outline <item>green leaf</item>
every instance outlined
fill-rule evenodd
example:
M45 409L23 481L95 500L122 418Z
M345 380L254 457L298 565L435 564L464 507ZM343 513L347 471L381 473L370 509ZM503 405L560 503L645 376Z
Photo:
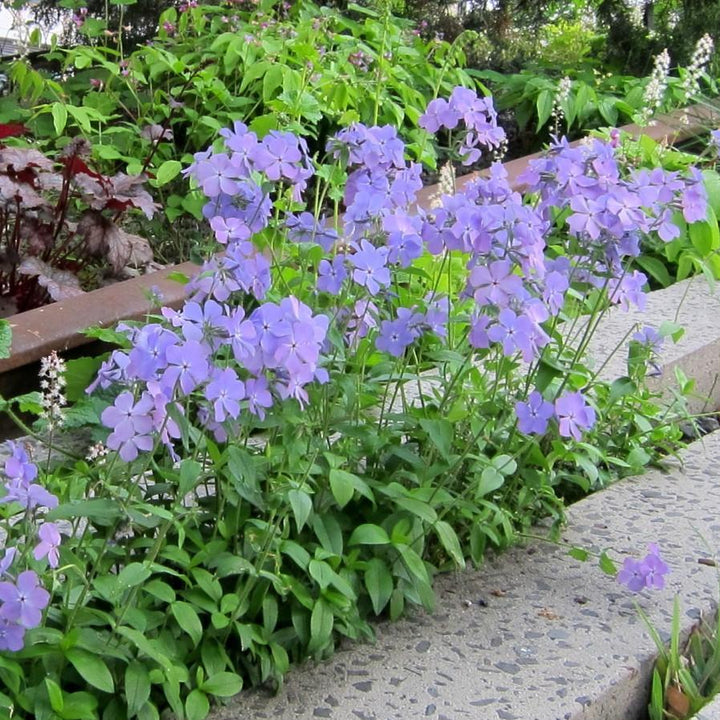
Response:
M134 587L142 583L149 578L152 573L151 569L142 563L133 562L123 568L117 577L117 583L120 588L124 589Z
M379 558L372 558L367 564L364 576L365 585L371 600L375 614L379 615L388 603L392 594L394 585L392 574L383 560Z
M229 471L229 476L234 488L242 498L258 509L263 510L266 505L259 485L257 472L254 457L244 448L233 445L227 449L227 467ZM293 502L291 498L291 506Z
M449 457L451 450L454 432L452 424L446 420L442 419L422 419L418 422L427 434L429 439L437 449L441 456L445 459Z
M385 545L390 543L390 539L385 530L380 526L372 524L361 524L353 530L347 545Z
M200 463L191 459L183 459L180 464L180 471L179 475L180 479L178 490L180 498L184 497L196 487L202 474L202 467Z
M292 508L296 523L298 532L300 532L306 523L312 511L312 500L308 494L300 490L293 489L288 492L288 499Z
M167 184L177 177L182 169L182 164L176 160L167 160L158 167L155 178L157 186L160 187Z
M582 562L586 561L589 557L589 552L583 548L579 547L574 547L568 550L568 555Z
M128 709L128 717L132 717L138 714L143 706L150 699L151 684L148 670L143 663L133 659L128 665L125 672L125 692Z
M453 528L445 521L439 520L434 524L434 529L443 547L448 554L459 568L465 568L465 561L459 540Z
M636 263L663 287L667 287L671 285L673 281L664 262L655 257L642 255L636 258Z
M537 122L536 131L538 131L546 124L550 117L553 109L554 95L553 91L546 89L540 92L537 98L536 103L537 114L538 118Z
M67 124L68 114L66 106L60 102L55 102L52 106L51 110L55 132L59 136L61 136Z
M329 473L329 480L332 493L337 503L342 508L352 499L355 489L355 484L354 477L351 473L337 469L331 469Z
M311 636L308 650L311 654L326 647L330 643L334 621L334 616L331 608L327 601L319 597L313 608L311 616L310 628Z
M396 543L394 547L398 550L403 561L410 573L423 583L429 584L430 580L425 564L421 557L409 546L402 543Z
M120 506L116 501L106 498L93 498L86 500L63 504L48 512L46 516L48 520L69 519L84 517L101 526L111 526L124 515Z
M617 568L615 562L609 557L604 550L599 557L599 566L602 571L603 572L613 577L617 575Z
M114 693L115 688L112 676L102 657L76 647L65 650L65 655L68 660L87 683L100 690L107 693Z
M46 687L51 706L54 711L62 716L64 705L63 694L62 690L56 682L47 676L45 682Z
M209 677L200 686L203 691L209 695L220 697L231 697L238 694L241 690L243 686L243 681L241 677L234 673L228 672L219 672Z
M193 689L187 697L185 704L185 711L187 720L203 720L208 716L210 709L209 701L207 695L199 689Z
M493 466L488 466L482 471L479 482L475 491L475 498L478 499L488 495L503 486L506 477Z
M181 601L177 601L171 604L171 611L181 629L189 635L195 646L197 646L202 638L203 630L202 624L195 609L191 604Z

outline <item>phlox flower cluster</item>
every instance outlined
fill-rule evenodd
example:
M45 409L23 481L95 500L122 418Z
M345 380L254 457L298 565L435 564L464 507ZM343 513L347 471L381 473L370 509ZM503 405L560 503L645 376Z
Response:
M669 572L669 568L662 558L657 544L651 542L648 547L648 554L641 560L626 558L617 576L617 581L636 594L646 588L663 589L665 585L665 577Z
M161 318L142 327L123 327L132 347L112 353L89 390L112 387L116 399L101 415L110 432L106 444L128 462L164 443L171 455L183 422L197 422L222 442L247 421L263 420L279 403L293 399L304 408L310 401L309 386L329 380L331 338L343 338L349 350L371 342L377 351L398 359L426 333L443 342L449 335L448 322L462 314L470 346L477 352L534 362L549 343L548 322L560 314L570 287L580 282L605 289L613 303L642 305L645 275L625 271L626 260L638 254L640 236L656 231L666 241L678 235L671 213L679 209L689 223L705 216L707 202L699 174L656 171L621 172L613 143L596 142L575 148L562 141L531 167L525 180L538 199L530 203L511 188L502 165L494 163L487 176L466 184L461 193L443 192L430 210L415 208L416 195L422 186L420 165L406 161L404 144L393 127L356 124L338 133L328 144L328 155L345 168L344 215L333 223L306 210L300 201L313 170L304 141L288 133L270 132L263 140L240 123L221 133L226 148L198 153L187 172L209 198L203 212L225 252L209 261L188 286L188 298L181 310L163 309ZM448 100L433 100L419 123L428 131L459 129L465 159L503 141L491 100L457 87ZM560 436L577 440L596 423L595 409L580 391L551 396L535 391L515 405L521 432L542 435L553 421ZM425 252L443 259L459 252L466 262L465 288L455 304L434 290L421 298L401 291L414 264ZM285 248L302 271L296 297L284 283L273 284L270 258L256 247L254 237L268 229L293 243ZM563 211L579 257L546 257L548 240L556 231L557 210ZM292 196L292 212L272 199L284 193ZM307 302L323 308L318 314Z
M505 130L497 125L497 116L491 97L478 97L476 93L470 89L458 86L453 90L449 99L438 98L430 102L419 122L420 126L432 133L436 133L439 129L456 130L462 121L464 126L459 151L463 164L471 165L479 160L482 154L482 148L499 148L505 139Z
M36 482L38 473L37 466L31 462L26 450L19 444L9 441L8 446L10 453L4 464L4 494L0 499L0 503L19 506L22 514L21 522L12 524L13 529L22 526L25 530L24 545L36 543L31 554L36 561L46 560L51 568L57 568L59 563L60 531L54 523L42 520L41 511L58 506L57 498ZM35 570L19 568L22 553L16 545L6 545L0 563L0 650L17 651L23 649L25 632L40 625L43 611L49 603L50 594L43 586Z

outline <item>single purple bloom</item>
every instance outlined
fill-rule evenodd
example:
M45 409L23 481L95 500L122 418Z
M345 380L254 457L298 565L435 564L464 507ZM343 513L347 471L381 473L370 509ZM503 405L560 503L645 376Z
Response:
M212 403L214 420L219 423L223 422L228 418L237 419L240 413L240 401L245 398L245 385L238 377L236 372L230 368L225 368L215 373L205 389L205 397Z
M366 288L371 295L376 295L379 291L381 286L389 286L391 279L387 264L388 248L375 248L367 239L362 239L356 252L349 257L354 269L352 275L354 282Z
M594 409L586 403L585 399L581 392L566 393L555 400L555 412L559 426L559 434L563 437L571 437L578 441L582 439L582 431L591 429L595 423L596 417Z
M624 585L632 592L640 592L645 586L645 575L641 563L637 560L633 558L625 558L623 565L617 576L617 580L620 584Z
M196 340L189 340L184 343L169 347L167 351L167 367L162 376L162 383L164 387L173 390L179 385L183 394L187 395L207 380L210 372L210 365L208 359L210 351L207 345Z
M521 277L514 273L511 262L504 259L492 262L486 266L477 266L472 269L469 279L469 285L474 291L475 300L481 307L491 302L501 309L507 307L511 299L520 295L523 289L523 283Z
M345 267L345 255L337 255L332 260L322 259L319 264L318 269L317 289L322 292L326 292L332 295L338 295L342 287L344 280L349 276Z
M46 557L51 568L57 568L59 563L59 548L61 541L61 537L57 527L54 523L49 522L45 522L39 527L38 536L41 542L34 548L33 555L36 561Z
M0 606L0 651L5 650L16 652L22 649L24 645L25 628L8 618L3 611L4 606Z
M460 113L443 98L438 98L431 101L428 105L425 112L418 121L418 125L431 133L436 133L440 128L453 129L458 125L460 118Z
M16 622L24 628L29 629L36 627L40 624L42 617L42 612L48 605L50 598L50 594L40 583L37 574L30 569L19 574L16 582L0 582L0 602L2 602L2 612L4 617Z
M262 421L265 417L265 409L272 407L273 403L272 395L269 391L267 380L264 377L254 378L250 378L245 383L246 394L247 398L249 411L255 415Z
M529 396L527 402L517 402L515 406L519 430L525 434L536 434L541 435L545 433L549 420L554 414L554 409L552 404L544 400L543 396L537 391L533 391Z

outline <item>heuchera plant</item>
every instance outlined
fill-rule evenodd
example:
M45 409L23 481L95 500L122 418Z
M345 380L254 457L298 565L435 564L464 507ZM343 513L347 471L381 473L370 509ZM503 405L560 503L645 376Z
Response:
M16 482L20 458L6 472L6 594L32 586L32 611L24 616L1 595L7 651L0 677L10 679L2 701L20 717L51 706L102 718L155 717L168 706L177 717L203 718L211 699L236 694L244 682L279 681L291 661L332 652L336 637L367 638L369 614L400 615L407 604L433 606L431 582L434 570L481 561L488 546L502 547L540 515L560 516L568 487L602 487L614 466L636 471L676 435L641 384L654 336L648 332L632 342L645 347L628 378L608 386L581 359L602 312L611 305L642 305L644 276L630 267L643 233L673 234L667 210L702 216L702 185L693 174L637 172L619 165L612 145L597 140L575 149L561 141L527 173L533 193L525 197L511 189L501 164L425 209L414 203L422 185L419 164L408 163L396 129L355 124L332 137L324 165L311 161L302 138L277 130L260 137L239 122L220 133L224 143L197 154L186 173L208 198L203 211L222 248L189 283L186 304L112 334L122 345L104 362L76 414L98 414L104 446L87 461L43 475L48 494L29 509L29 496L39 494L32 469ZM458 87L447 101L435 102L419 123L427 129L452 131L460 161L503 142L491 101ZM305 198L311 177L316 195Z
M129 208L141 209L149 219L155 211L155 204L143 186L145 177L118 174L110 178L94 171L85 163L91 148L85 140L77 139L69 142L55 161L34 147L0 145L0 295L11 299L16 311L24 311L51 301L64 299L83 292L81 277L99 263L116 275L127 265L143 266L152 260L152 252L146 240L122 229L117 222ZM0 138L22 135L27 131L22 125L0 125Z

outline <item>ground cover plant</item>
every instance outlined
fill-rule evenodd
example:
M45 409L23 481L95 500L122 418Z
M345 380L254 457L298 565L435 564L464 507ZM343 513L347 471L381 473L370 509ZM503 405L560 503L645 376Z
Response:
M7 716L49 718L206 717L212 701L236 694L246 684L278 684L290 662L329 654L340 637L359 639L371 636L370 617L433 605L432 575L439 570L481 562L489 548L501 549L542 515L561 523L564 501L652 463L678 446L675 413L643 386L663 340L679 333L678 327L640 328L630 340L628 374L608 385L583 358L601 315L612 305L643 305L645 278L633 265L643 235L675 236L674 212L690 224L705 219L708 199L697 173L636 170L621 163L616 144L597 139L575 149L561 140L528 170L529 195L512 192L501 164L457 194L450 182L428 210L414 206L422 168L409 160L395 127L354 124L331 137L323 162L313 161L302 137L274 130L261 137L238 121L220 132L220 142L196 154L185 174L206 198L202 212L222 248L189 283L183 308L95 334L120 345L99 367L77 362L66 377L55 358L46 361L42 393L3 401L3 409L19 422L18 410L36 411L51 440L60 425L88 425L98 441L89 457L52 461L11 443L0 507L5 549L0 564L0 704ZM455 158L469 164L504 141L491 100L460 86L446 99L434 99L419 120L426 141L452 130Z
M270 129L296 132L306 138L312 154L323 151L328 138L340 128L356 121L397 126L411 154L427 163L433 163L433 145L418 143L417 119L428 101L460 84L474 87L474 82L462 69L464 59L462 38L454 43L421 39L412 22L394 16L388 3L377 10L351 5L346 13L304 0L291 6L273 2L204 4L186 3L162 13L155 39L130 51L123 47L121 35L106 36L111 30L103 20L77 13L77 40L66 47L55 47L44 59L47 70L35 69L25 57L14 62L8 71L15 92L0 102L5 119L25 121L39 141L60 144L77 135L91 141L95 159L107 172L151 173L150 185L165 214L154 223L144 223L142 232L152 239L157 253L174 261L186 259L203 236L197 227L204 199L199 194L189 193L179 174L182 165L216 138L219 131L241 116L251 129L264 136Z

